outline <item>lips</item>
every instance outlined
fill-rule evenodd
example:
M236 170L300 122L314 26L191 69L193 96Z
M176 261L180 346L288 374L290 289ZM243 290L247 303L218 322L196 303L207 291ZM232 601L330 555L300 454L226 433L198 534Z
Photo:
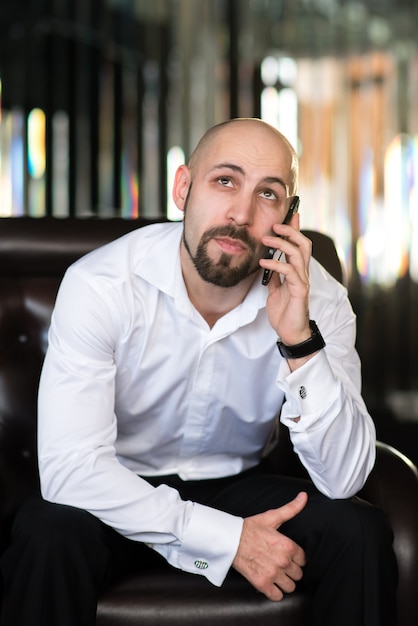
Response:
M247 250L247 246L241 241L237 239L228 237L218 237L214 238L216 242L223 252L230 254L239 254Z

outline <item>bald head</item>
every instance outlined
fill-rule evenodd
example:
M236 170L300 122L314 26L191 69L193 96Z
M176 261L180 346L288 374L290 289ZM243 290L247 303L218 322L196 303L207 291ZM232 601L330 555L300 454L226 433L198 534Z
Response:
M290 195L295 195L298 184L298 171L299 169L297 153L286 137L274 127L260 119L256 118L235 118L218 124L210 128L203 136L198 143L190 158L188 165L192 174L192 178L200 162L204 157L216 141L221 140L224 135L226 140L231 134L244 137L243 131L247 130L256 131L251 133L251 144L248 148L254 148L257 141L261 147L264 145L264 139L267 135L272 139L276 139L278 147L288 153L289 161L289 169Z

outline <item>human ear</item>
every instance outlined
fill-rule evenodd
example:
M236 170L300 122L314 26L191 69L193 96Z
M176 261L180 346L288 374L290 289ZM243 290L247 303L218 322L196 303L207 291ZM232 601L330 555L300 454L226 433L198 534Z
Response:
M187 197L191 182L191 176L190 169L185 165L180 165L175 174L173 185L172 194L173 199L177 207L180 211L184 211Z

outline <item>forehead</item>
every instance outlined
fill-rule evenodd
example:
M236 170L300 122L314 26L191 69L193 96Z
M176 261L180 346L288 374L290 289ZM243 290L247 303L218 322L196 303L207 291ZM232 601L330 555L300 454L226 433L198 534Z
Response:
M203 170L207 171L223 163L230 163L239 167L247 176L264 178L269 177L277 177L289 184L291 177L292 156L288 147L278 134L271 129L261 125L244 122L235 122L221 129L210 140L204 150L200 160Z

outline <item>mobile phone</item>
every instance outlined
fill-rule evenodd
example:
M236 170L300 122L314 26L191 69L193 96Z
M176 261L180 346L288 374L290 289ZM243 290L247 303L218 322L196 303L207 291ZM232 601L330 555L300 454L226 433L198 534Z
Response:
M300 200L299 196L293 196L287 213L283 221L283 224L288 224L294 214L298 211ZM268 254L266 258L271 259L280 260L283 253L275 248L269 248ZM262 285L268 285L272 275L272 271L268 269L264 269L262 280ZM279 237L281 235L276 235Z

